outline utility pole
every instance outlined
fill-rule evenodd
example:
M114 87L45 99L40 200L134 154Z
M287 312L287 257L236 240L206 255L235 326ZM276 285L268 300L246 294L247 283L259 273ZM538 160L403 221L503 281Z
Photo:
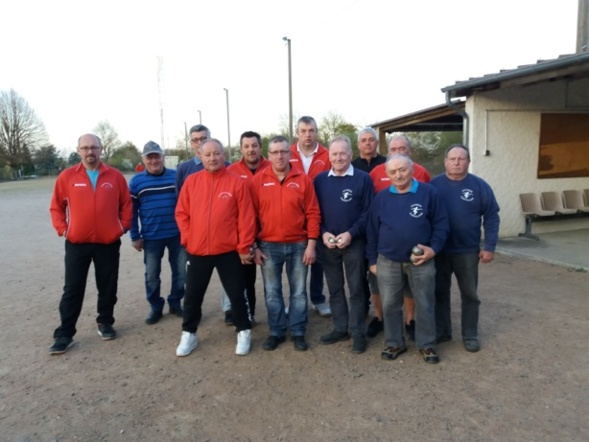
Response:
M187 158L188 156L188 137L187 124L188 123L184 122L185 130L185 150L186 148Z
M292 75L291 52L291 39L285 36L283 40L287 42L288 50L288 78L289 100L289 137L288 135L289 142L289 146L292 142L293 130L293 115L292 92Z
M199 124L202 124L202 115L201 110L197 110L197 111L199 115Z
M228 146L229 162L231 162L232 152L230 138L230 124L229 103L229 92L227 88L224 88L224 89L226 96L226 101L227 121L227 126Z
M163 56L157 56L157 65L158 87L158 91L160 111L160 130L161 142L161 146L165 151L165 147L164 118L164 90L163 65L164 61Z

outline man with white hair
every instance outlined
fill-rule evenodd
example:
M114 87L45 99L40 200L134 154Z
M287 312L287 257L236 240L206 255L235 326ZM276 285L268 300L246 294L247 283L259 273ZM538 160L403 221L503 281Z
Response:
M369 279L372 295L372 300L375 316L368 326L367 337L374 337L383 330L381 307L378 285L374 278ZM414 318L415 306L410 288L406 287L404 300L405 320L405 329L408 336L411 340L415 340L415 322ZM402 134L391 138L388 145L388 154L389 158L394 155L405 155L411 158L412 152L412 147L408 138ZM370 174L375 190L377 194L383 190L391 187L391 179L387 173L385 163L374 168ZM427 183L431 180L429 172L422 166L413 161L413 172L412 177L420 182Z
M371 272L377 275L382 302L385 341L386 347L380 356L386 360L394 360L407 349L403 335L403 292L407 279L414 296L416 308L416 322L415 339L417 347L426 362L434 364L440 362L436 350L435 295L435 265L432 259L443 247L449 231L447 214L437 190L431 185L419 182L412 177L413 163L409 157L397 154L392 156L386 163L386 169L392 185L377 195L370 209L367 227L367 243L366 254L369 261Z
M365 232L368 211L374 196L374 190L369 175L361 170L356 170L351 164L352 153L351 140L346 136L338 136L331 141L329 151L331 170L319 174L315 179L314 184L321 212L321 239L319 246L323 261L324 271L330 296L329 300L332 313L333 330L320 338L320 343L326 345L334 344L347 339L352 335L352 352L356 354L364 353L367 347L365 332L364 314L366 307L366 297L364 286L366 279L365 254ZM344 290L347 282L348 296Z

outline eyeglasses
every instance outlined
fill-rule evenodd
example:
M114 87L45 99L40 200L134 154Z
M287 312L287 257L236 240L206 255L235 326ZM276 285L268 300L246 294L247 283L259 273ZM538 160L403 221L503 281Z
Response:
M282 155L287 155L291 152L288 150L280 150L276 151L269 151L268 154L271 155L277 155L275 156Z
M85 146L83 147L79 147L79 150L85 153L89 152L90 151L97 151L101 149L101 147L97 146L91 146L89 147Z
M202 142L208 138L205 136L201 137L193 138L192 137L190 141L194 143L198 142Z

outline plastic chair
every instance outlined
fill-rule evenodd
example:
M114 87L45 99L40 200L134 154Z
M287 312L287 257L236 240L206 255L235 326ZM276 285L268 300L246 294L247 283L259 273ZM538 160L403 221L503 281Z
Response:
M568 209L564 207L562 193L554 191L547 192L541 192L542 200L542 205L543 209L547 210L554 211L559 214L573 214L577 213L577 209Z
M541 217L546 216L551 216L555 215L555 211L551 210L547 210L543 209L542 205L541 200L538 194L534 193L524 193L519 195L520 198L521 208L524 215L533 215Z
M563 190L564 203L564 207L568 209L574 209L578 211L578 212L589 213L589 208L583 200L583 193L578 190Z

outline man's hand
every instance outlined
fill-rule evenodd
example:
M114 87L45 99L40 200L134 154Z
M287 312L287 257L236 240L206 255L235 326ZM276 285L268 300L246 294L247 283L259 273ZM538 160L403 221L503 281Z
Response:
M141 239L133 241L132 240L131 246L139 252L141 252L142 251L144 247L143 240Z
M316 253L315 249L316 245L316 240L308 240L308 243L303 256L303 261L304 265L308 266L313 264L315 262L316 258Z
M242 264L246 265L247 264L252 264L253 256L253 255L249 253L245 254L241 254L240 252L239 256Z
M255 264L262 266L264 265L264 262L263 261L267 259L267 256L263 254L261 250L258 248L257 247L254 251L253 262L254 260Z
M494 259L494 252L486 251L484 250L479 253L480 262L485 264L488 263L492 262Z
M327 248L332 249L336 248L337 246L336 242L336 238L333 234L329 232L325 232L322 236L323 243Z
M372 274L376 276L377 274L377 265L375 264L369 266L369 269Z
M430 247L420 244L418 244L418 247L421 248L424 252L421 256L413 255L413 263L416 267L417 266L421 265L433 258L435 254L434 250Z
M343 233L342 233L336 237L336 244L339 249L343 249L347 247L351 244L352 238L350 233L349 232L345 232Z

